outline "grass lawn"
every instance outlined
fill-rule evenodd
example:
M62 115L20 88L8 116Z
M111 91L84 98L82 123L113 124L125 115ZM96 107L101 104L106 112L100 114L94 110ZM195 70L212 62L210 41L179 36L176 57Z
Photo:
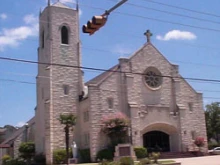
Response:
M157 161L161 164L167 164L174 163L176 161L170 160L165 160L163 161Z

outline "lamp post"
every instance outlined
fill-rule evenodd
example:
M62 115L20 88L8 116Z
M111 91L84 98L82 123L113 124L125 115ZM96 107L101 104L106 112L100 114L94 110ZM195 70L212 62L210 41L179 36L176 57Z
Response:
M29 124L27 123L25 123L25 142L29 141L28 140L28 130Z

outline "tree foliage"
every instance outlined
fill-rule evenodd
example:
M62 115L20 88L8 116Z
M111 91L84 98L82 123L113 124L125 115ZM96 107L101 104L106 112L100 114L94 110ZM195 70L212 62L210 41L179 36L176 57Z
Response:
M195 145L199 147L203 147L205 144L205 139L202 137L196 137L195 141L194 142Z
M206 105L206 109L205 113L206 123L208 139L214 138L215 139L219 142L219 140L218 136L220 133L220 102L216 102Z
M119 143L123 143L125 138L128 134L128 130L130 123L129 118L128 120L127 116L120 112L116 112L116 113L109 114L103 117L101 121L102 125L101 131L105 134L110 138L113 145L117 145Z
M19 147L20 156L25 159L30 159L34 156L35 152L35 146L34 142L23 142Z
M69 136L70 128L71 128L76 125L76 116L73 114L62 114L58 117L60 118L57 120L61 121L59 122L65 126L64 129L65 135L66 151L66 159L68 165L69 163L68 161L69 157Z
M76 123L76 116L73 114L62 114L60 115L58 121L59 119L60 123L66 126L71 127L75 125Z

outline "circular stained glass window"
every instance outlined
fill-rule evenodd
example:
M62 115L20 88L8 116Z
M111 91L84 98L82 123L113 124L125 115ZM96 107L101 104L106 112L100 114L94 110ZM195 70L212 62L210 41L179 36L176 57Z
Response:
M156 88L160 87L160 86L162 83L162 78L161 73L157 69L153 67L149 67L145 72L144 78L147 85L152 88Z

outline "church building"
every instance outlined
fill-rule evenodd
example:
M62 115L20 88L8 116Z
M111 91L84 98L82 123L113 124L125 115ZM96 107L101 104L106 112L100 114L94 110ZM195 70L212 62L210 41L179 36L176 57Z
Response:
M193 146L193 140L198 136L206 138L206 129L202 94L195 91L185 79L181 77L179 70L179 66L171 63L163 56L151 42L150 37L150 32L146 31L147 42L129 57L119 58L118 63L110 69L87 82L83 82L83 73L81 69L81 57L79 31L79 10L71 8L59 2L51 5L48 1L48 6L40 13L39 20L39 37L38 60L40 64L38 64L37 87L37 103L34 120L34 129L36 149L36 153L45 153L48 164L53 162L53 150L65 147L64 130L58 119L60 114L73 113L77 115L77 122L72 140L76 141L78 148L83 149L89 148L92 160L95 160L97 152L107 146L107 138L102 135L100 122L103 115L107 115L116 112L121 112L127 115L131 122L131 137L133 146L142 146L153 150L156 146L160 147L161 151L170 152L185 152L190 150ZM64 67L71 65L77 67ZM41 63L49 63L47 65ZM207 150L207 146L203 149Z

